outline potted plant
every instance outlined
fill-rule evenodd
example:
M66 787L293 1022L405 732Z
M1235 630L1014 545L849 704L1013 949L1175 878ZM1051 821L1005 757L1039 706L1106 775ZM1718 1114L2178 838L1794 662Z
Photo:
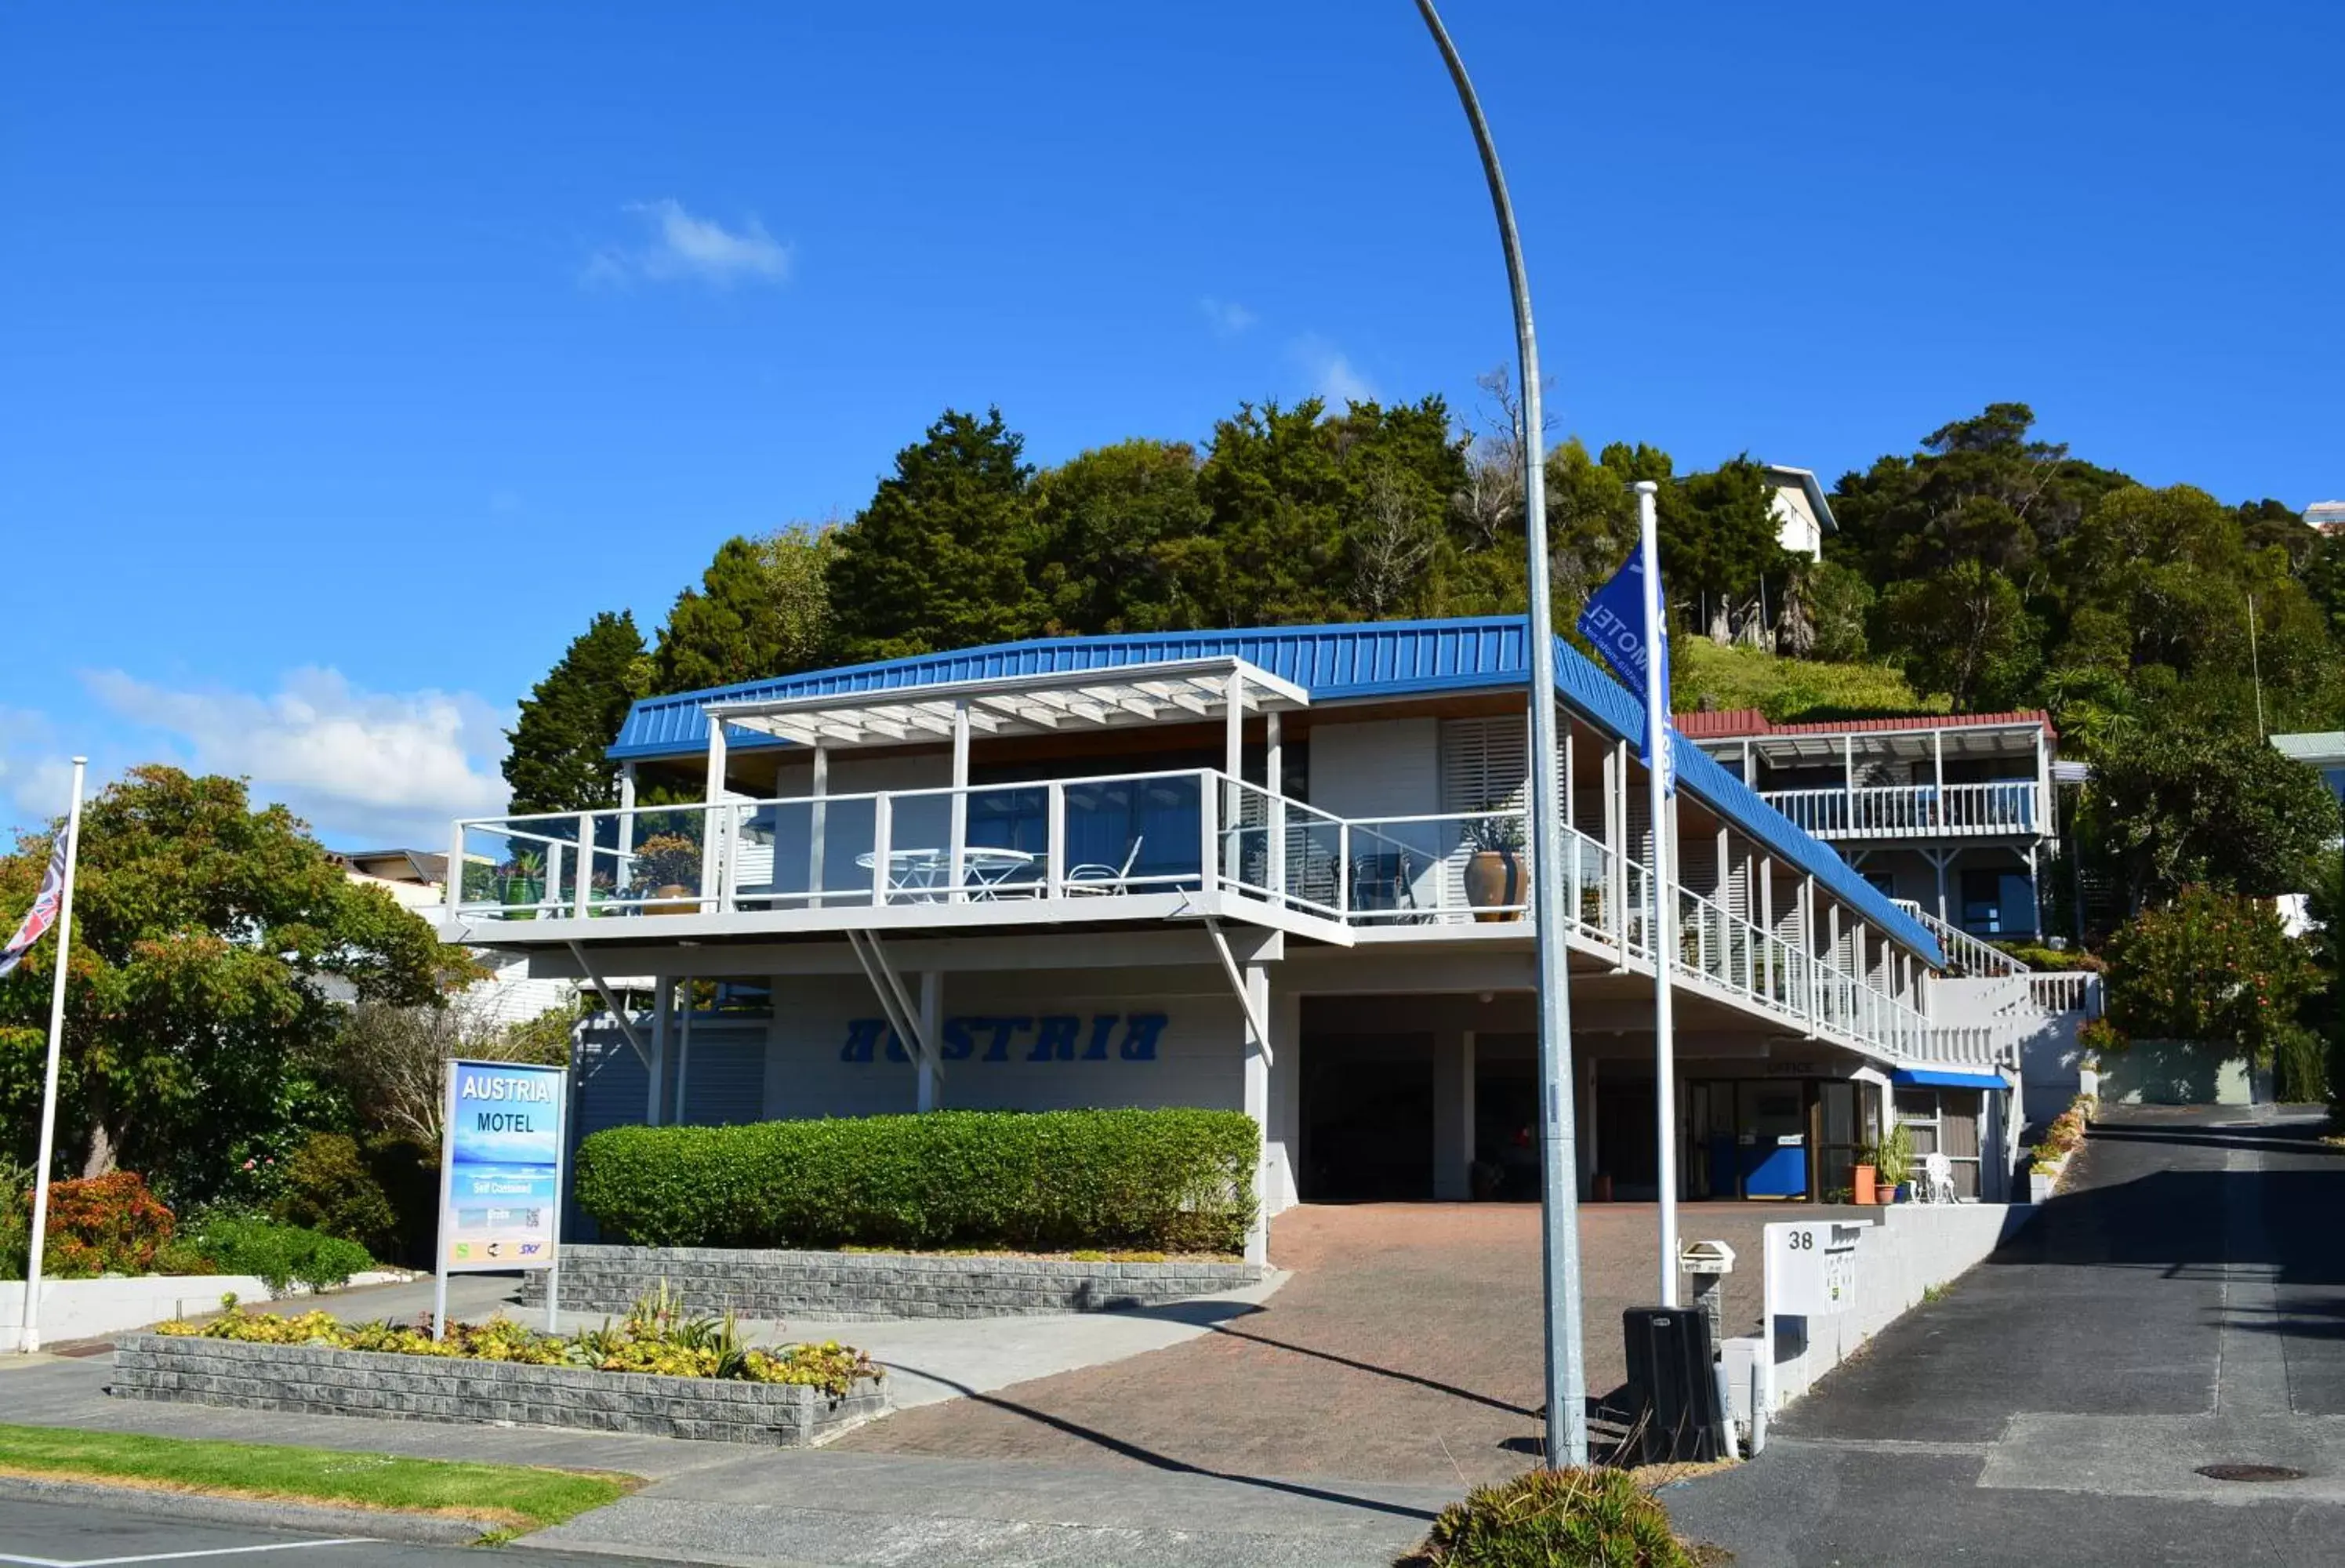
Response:
M1852 1168L1853 1202L1858 1206L1874 1206L1877 1201L1878 1155L1874 1147L1869 1143L1859 1148L1856 1160Z
M497 868L499 900L505 907L507 919L533 920L545 896L545 851L525 845L515 845L510 859Z
M1524 841L1521 821L1502 803L1494 803L1464 822L1463 837L1471 853L1465 868L1464 880L1467 901L1477 911L1477 921L1496 922L1520 919L1520 909L1502 907L1524 903L1520 853Z
M1877 1148L1877 1181L1889 1194L1887 1201L1910 1202L1912 1196L1910 1181L1914 1160L1911 1129L1902 1122L1895 1125Z
M660 834L646 838L636 849L637 865L635 885L639 897L647 893L659 901L645 905L645 915L677 915L697 913L701 859L700 846L691 839L678 834Z

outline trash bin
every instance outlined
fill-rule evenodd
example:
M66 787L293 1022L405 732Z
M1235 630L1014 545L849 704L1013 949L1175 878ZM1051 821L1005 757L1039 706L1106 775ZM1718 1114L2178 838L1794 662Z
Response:
M1726 1455L1725 1420L1721 1405L1709 1322L1698 1309L1630 1308L1624 1314L1629 1433L1618 1463L1707 1462Z

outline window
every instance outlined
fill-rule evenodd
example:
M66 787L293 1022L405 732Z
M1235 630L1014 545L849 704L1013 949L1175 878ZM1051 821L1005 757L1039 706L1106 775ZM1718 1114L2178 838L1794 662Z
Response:
M1913 1140L1917 1180L1924 1156L1936 1152L1945 1153L1952 1167L1955 1196L1975 1199L1980 1196L1982 1165L1979 1133L1980 1091L1924 1088L1900 1088L1894 1091L1893 1108L1898 1122L1906 1127Z

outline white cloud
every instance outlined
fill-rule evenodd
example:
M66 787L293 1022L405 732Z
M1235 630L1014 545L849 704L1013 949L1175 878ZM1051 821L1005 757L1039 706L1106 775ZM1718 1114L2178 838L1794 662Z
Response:
M781 283L790 277L794 248L775 239L753 216L736 230L693 214L672 197L656 201L630 204L624 210L645 222L650 231L648 242L635 247L606 247L589 258L584 279L590 284L623 284L637 278L659 281L695 278L723 287L743 280Z
M0 706L0 825L26 831L41 829L67 808L71 782L70 760L63 750L46 714L36 712ZM5 834L0 834L0 854L13 846Z
M1296 340L1290 350L1310 381L1314 394L1321 398L1332 411L1341 412L1350 401L1365 402L1377 400L1374 385L1352 363L1346 355L1324 339L1307 336Z
M365 693L334 670L311 668L289 673L275 693L170 690L113 670L88 673L84 679L96 700L125 720L175 739L190 768L250 777L256 801L283 801L327 836L428 848L443 841L453 817L501 813L509 795L497 769L504 716L475 694L429 690L404 693Z
M1240 335L1257 323L1258 319L1254 313L1239 303L1203 296L1197 303L1215 338L1231 339Z

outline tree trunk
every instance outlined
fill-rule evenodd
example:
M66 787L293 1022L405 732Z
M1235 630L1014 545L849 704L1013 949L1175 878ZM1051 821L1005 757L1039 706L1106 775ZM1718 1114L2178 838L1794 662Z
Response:
M87 1151L81 1173L83 1179L110 1174L116 1169L121 1141L121 1129L113 1125L111 1098L101 1080L95 1080L91 1083L87 1129Z

